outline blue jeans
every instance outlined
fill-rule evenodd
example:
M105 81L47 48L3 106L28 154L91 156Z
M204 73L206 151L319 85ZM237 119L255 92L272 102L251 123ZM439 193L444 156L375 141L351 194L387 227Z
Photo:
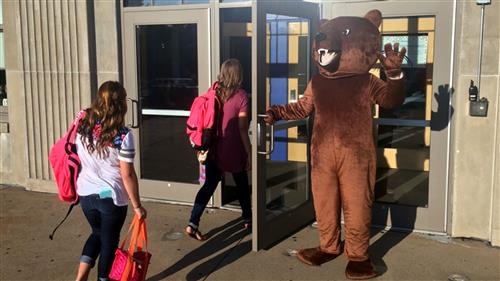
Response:
M206 180L204 184L197 193L189 222L190 227L197 229L203 212L216 189L217 185L221 181L223 172L217 166L214 160L209 160L206 164ZM238 189L238 198L242 211L242 216L245 221L251 221L252 214L251 213L251 201L249 188L247 171L243 170L242 172L232 173L232 175Z
M100 199L99 195L94 194L87 196L80 196L80 203L84 214L92 228L92 232L84 245L80 262L87 263L93 267L98 256L100 255L98 266L98 276L99 280L107 280L114 260L115 252L118 247L120 232L125 220L127 213L127 206L116 206L111 198Z

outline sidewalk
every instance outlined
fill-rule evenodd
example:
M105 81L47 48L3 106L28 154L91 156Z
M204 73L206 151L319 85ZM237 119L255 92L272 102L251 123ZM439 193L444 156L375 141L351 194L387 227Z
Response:
M342 256L320 267L310 267L302 264L294 257L289 255L290 250L318 245L318 237L315 229L307 227L269 250L257 252L251 252L251 235L244 231L237 212L215 210L204 214L201 228L211 238L203 244L185 236L182 232L191 207L147 202L148 218L149 248L153 255L148 274L149 280L345 280L344 271L347 260ZM58 231L53 241L48 240L49 233L66 212L67 205L59 203L57 195L25 191L21 188L0 185L0 280L74 280L80 253L90 229L79 207L75 209L70 217ZM481 242L450 239L446 237L386 232L374 234L371 250L377 269L383 273L376 280L447 280L448 276L455 273L467 276L471 280L500 280L500 249L488 247ZM96 280L95 269L89 280ZM131 219L129 213L124 231Z

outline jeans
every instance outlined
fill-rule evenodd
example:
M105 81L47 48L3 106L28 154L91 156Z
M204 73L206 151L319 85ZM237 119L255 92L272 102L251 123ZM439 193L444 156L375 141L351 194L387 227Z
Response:
M111 198L100 199L97 194L86 196L80 196L80 203L84 214L92 228L92 232L84 245L80 262L86 263L93 267L98 256L100 255L98 266L98 278L101 280L107 280L114 260L115 252L118 247L120 232L125 220L127 213L127 206L116 206Z
M217 166L214 160L209 160L206 164L206 180L204 184L197 193L189 222L189 225L196 229L197 229L202 215L219 182L221 181L223 172ZM245 221L250 221L252 216L251 211L251 201L249 188L247 171L245 170L240 172L232 173L232 175L238 189L238 198L242 211L242 216Z

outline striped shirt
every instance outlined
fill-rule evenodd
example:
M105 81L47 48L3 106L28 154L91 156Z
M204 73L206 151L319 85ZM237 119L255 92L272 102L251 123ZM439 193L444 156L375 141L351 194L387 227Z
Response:
M78 188L77 191L78 195L83 196L94 194L100 194L102 198L112 197L115 205L120 206L128 205L128 196L124 187L120 171L120 161L133 163L135 155L135 151L134 138L131 130L124 128L113 141L113 145L108 148L110 154L105 158L100 158L95 151L90 154L81 140L81 135L78 133L75 141L77 148L77 152L81 161L82 169L78 178L77 183Z

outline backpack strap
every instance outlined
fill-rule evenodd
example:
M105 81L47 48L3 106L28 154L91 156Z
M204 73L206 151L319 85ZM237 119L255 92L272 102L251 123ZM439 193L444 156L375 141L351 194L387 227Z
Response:
M216 133L216 137L218 137L222 135L222 126L223 104L219 97L216 95L215 94L214 105L214 111L215 117L214 124Z
M69 150L75 149L74 147L77 129L80 122L86 115L86 109L82 109L76 116L71 124L71 126L66 135L66 141L65 150L68 155L72 152ZM49 236L49 239L52 240L56 231L64 222L68 217L72 211L74 207L75 206L79 204L79 200L77 198L76 201L72 203L71 203L65 216L59 224L57 225Z
M73 121L69 130L66 137L66 142L69 143L73 144L75 141L77 130L79 124L82 119L85 118L86 114L86 110L84 109L77 113L77 114Z
M61 222L57 225L49 236L49 239L52 240L53 240L54 235L56 231L64 222L67 219L69 215L72 211L74 206L78 205L79 201L78 199L77 201L73 203L70 205L68 210L65 216Z

